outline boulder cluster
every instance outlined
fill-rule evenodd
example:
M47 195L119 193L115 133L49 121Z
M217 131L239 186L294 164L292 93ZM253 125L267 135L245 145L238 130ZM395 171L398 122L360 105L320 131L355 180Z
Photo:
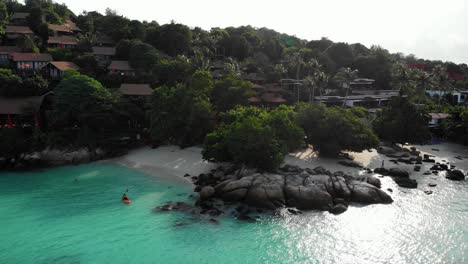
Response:
M267 173L254 170L237 168L233 166L225 167L220 167L210 173L205 173L192 177L196 192L200 192L199 204L203 204L212 199L218 199L228 203L237 204L244 204L251 207L272 210L280 208L296 208L300 210L324 210L334 213L341 213L347 210L349 203L372 204L388 204L393 202L392 198L385 192L380 189L381 183L379 179L373 176L355 176L339 172L332 173L321 167L304 169L296 166L286 165L274 173Z

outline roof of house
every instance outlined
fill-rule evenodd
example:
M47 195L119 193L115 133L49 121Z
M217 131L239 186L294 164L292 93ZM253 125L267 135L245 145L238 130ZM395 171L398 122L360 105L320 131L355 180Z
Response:
M109 66L108 67L109 70L129 71L131 71L134 69L129 65L128 61L119 61L113 60Z
M48 28L51 30L58 32L61 32L72 33L72 31L68 25L64 24L65 25L52 24L48 24Z
M52 61L52 57L50 54L42 53L12 53L12 58L14 62L26 62L37 61L48 62Z
M350 84L358 85L361 84L371 84L375 82L375 80L373 79L361 78L357 78L350 82Z
M77 65L72 62L64 61L52 61L48 64L52 65L61 71L74 70L78 70L80 69Z
M93 47L92 46L93 54L98 55L114 56L116 52L116 49L113 47Z
M29 13L21 12L18 12L14 13L11 17L11 19L24 19L28 17L29 15Z
M285 103L288 101L281 96L274 93L264 93L261 97L262 101L270 103Z
M45 97L45 95L41 96L25 97L12 97L14 98L6 97L0 97L0 114L21 114L37 112L39 109Z
M7 54L14 53L18 53L22 50L21 49L15 46L0 46L0 54Z
M51 36L48 40L48 44L56 44L73 45L77 45L78 42L76 38L71 36L60 36L56 37Z
M257 98L259 97L254 96L252 97L251 97L247 100L251 103L256 103L261 102L261 99Z
M5 31L6 33L21 34L33 34L33 32L29 27L23 26L6 26Z
M153 91L152 90L149 84L121 84L121 86L118 91L122 94L127 95L147 96L151 95Z
M450 115L446 113L429 113L429 115L430 115L432 119L444 119L449 117Z
M81 31L81 29L77 26L76 25L74 22L69 19L67 19L65 24L69 27L70 30L75 31Z

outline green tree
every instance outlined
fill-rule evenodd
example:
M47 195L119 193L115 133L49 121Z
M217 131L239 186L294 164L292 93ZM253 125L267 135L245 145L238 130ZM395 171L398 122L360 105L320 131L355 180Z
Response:
M152 97L150 114L151 124L151 134L152 140L158 143L165 142L169 142L184 147L189 146L203 142L204 137L213 128L213 117L211 111L211 105L206 97L193 89L181 84L171 87L164 86L156 89Z
M181 55L185 55L189 53L191 46L192 35L190 30L186 25L179 24L172 22L173 23L162 25L158 30L157 38L155 38L152 43L157 49L162 51L171 56Z
M21 80L17 75L13 74L11 70L10 69L6 69L0 68L0 95L5 96L16 96L17 91L21 85Z
M0 36L2 36L4 32L4 27L8 20L8 11L7 6L4 2L0 2Z
M39 51L33 39L29 36L20 36L17 40L17 45L21 50L22 52L29 53L38 53Z
M87 76L82 75L75 71L67 71L63 79L55 89L54 114L56 125L69 126L73 126L77 125L80 129L80 140L85 144L94 147L98 142L99 136L103 134L104 130L111 125L112 120L111 116L112 112L112 107L116 100L109 91L96 80Z
M273 170L279 167L282 162L287 151L286 145L282 144L275 138L273 129L262 118L250 116L243 119L236 121L229 125L220 126L213 132L206 136L203 152L203 158L212 161L227 161L242 165L258 168L264 170Z
M129 61L130 65L136 69L145 72L150 72L157 64L159 60L159 55L156 49L152 45L140 42L141 41L133 42L130 48Z
M408 98L400 97L391 102L388 107L384 108L376 120L374 120L373 126L380 139L398 143L423 143L430 138L430 134L428 128L429 117L425 112L418 108L407 99Z
M232 76L230 75L223 79L216 81L214 86L213 91L211 98L213 103L215 107L218 111L223 112L231 109L239 105L247 105L249 97L253 94L251 89L252 85L250 82L246 82L237 77Z
M297 104L296 109L298 113L297 122L299 126L303 128L306 136L306 143L311 145L322 155L336 155L345 150L358 152L363 150L372 148L378 146L378 140L376 136L368 126L361 121L358 117L348 110L343 108L326 108L324 105L315 103L311 104Z

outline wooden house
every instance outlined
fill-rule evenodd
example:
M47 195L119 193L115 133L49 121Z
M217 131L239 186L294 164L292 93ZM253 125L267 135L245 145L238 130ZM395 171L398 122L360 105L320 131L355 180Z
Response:
M135 74L135 72L133 68L129 65L128 61L119 61L113 60L109 66L108 65L109 75L134 76Z
M14 67L19 71L38 71L40 70L51 61L52 61L52 57L50 54L38 53L14 53L11 55L12 59L13 64L14 62Z
M47 65L43 67L43 71L45 75L46 75L51 79L55 80L59 80L63 78L64 73L68 70L74 70L78 71L79 67L75 64L73 62L61 61L52 61L47 64Z
M75 37L71 36L50 36L48 40L48 46L52 48L60 48L71 49L76 47L78 43L77 39Z

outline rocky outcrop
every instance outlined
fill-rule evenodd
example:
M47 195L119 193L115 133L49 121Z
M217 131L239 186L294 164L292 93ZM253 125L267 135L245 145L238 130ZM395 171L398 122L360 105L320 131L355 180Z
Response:
M457 181L461 181L465 180L465 176L463 172L460 170L453 170L448 172L446 178L450 180Z
M257 208L263 208L272 210L283 207L296 208L300 210L327 210L336 214L344 212L348 208L348 203L353 202L364 204L387 204L393 202L392 198L385 192L380 189L381 183L378 178L371 176L356 176L345 174L341 172L332 173L321 167L305 169L294 166L287 165L275 173L263 173L252 171L244 172L230 168L220 168L209 173L200 175L196 178L197 189L201 190L200 200L205 200L209 197L218 198L231 203L238 203Z
M412 189L417 188L418 184L417 184L416 180L410 179L410 175L409 172L403 169L399 168L392 168L388 169L384 168L377 168L373 170L375 171L373 172L392 177L393 180L401 187L406 188L410 188Z

